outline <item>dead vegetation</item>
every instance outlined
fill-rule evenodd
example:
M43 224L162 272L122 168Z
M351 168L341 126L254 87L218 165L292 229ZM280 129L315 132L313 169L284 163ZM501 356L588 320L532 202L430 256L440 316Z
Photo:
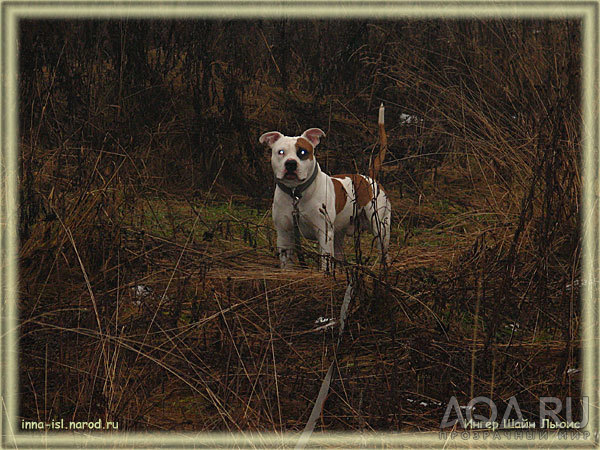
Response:
M515 394L525 416L535 417L539 396L578 396L580 387L574 375L579 355L579 76L579 23L562 21L392 22L288 22L102 22L25 22L21 28L21 81L20 364L21 416L28 420L117 420L121 430L299 430L305 423L328 365L335 357L336 371L320 425L325 430L436 430L451 395L466 403L474 394L490 396L500 406ZM385 100L390 148L382 180L393 202L392 265L382 274L369 236L360 236L360 248L346 247L352 264L330 276L317 271L311 243L305 243L310 269L285 271L278 270L270 212L272 181L268 159L256 138L271 128L293 133L318 125L329 135L317 157L327 173L364 172L376 139L376 106ZM360 292L351 306L347 332L338 354L334 354L335 326L325 326L338 316L347 278L356 277Z

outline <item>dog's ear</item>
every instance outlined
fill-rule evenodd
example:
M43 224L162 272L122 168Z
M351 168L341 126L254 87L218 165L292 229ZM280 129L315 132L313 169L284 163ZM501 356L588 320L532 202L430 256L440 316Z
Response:
M283 136L282 134L276 131L272 131L274 132L269 132L265 133L259 138L259 142L262 144L266 144L270 146L271 146L279 139Z
M320 142L320 138L325 136L325 134L321 129L317 128L311 128L307 130L302 134L302 137L306 138L313 146L313 148L317 146Z

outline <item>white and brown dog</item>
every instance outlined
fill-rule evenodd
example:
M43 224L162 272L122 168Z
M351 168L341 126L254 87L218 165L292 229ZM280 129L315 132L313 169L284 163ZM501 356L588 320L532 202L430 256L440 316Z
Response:
M282 269L287 267L293 255L296 241L294 227L294 204L297 204L298 230L303 237L319 242L322 258L322 270L329 270L331 254L338 260L343 260L344 237L353 233L357 221L361 227L370 229L376 239L383 261L387 261L387 253L390 237L391 215L391 205L385 193L375 180L385 156L387 141L384 126L384 108L382 103L379 110L379 125L381 148L369 170L369 177L356 174L337 175L329 176L321 171L318 163L315 158L315 149L325 133L317 128L308 129L301 136L287 137L276 131L263 134L259 139L260 143L269 145L272 150L271 161L276 181L272 214L277 233L277 246Z

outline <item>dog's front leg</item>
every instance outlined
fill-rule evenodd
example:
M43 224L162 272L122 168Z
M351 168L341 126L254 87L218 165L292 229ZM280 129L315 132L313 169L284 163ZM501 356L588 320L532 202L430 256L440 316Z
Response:
M338 231L334 233L334 256L336 260L341 262L345 262L344 245L344 240L346 235L345 231Z
M294 237L293 232L289 232L284 230L278 230L277 235L277 246L280 263L280 267L284 269L289 266L292 258L294 254Z
M331 226L330 226L320 232L318 238L320 248L321 258L321 270L326 271L332 271L334 261L332 257L334 253L334 234L333 230Z

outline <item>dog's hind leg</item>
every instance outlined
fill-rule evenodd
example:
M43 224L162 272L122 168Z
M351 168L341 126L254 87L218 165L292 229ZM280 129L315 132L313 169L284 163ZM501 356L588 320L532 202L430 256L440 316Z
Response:
M379 247L380 252L386 264L390 264L391 260L389 253L389 246L391 230L391 209L388 202L386 209L384 209L381 224L380 223L381 232L378 239Z
M389 253L389 246L391 231L391 206L387 198L385 201L385 205L382 209L378 209L378 216L380 215L381 220L379 225L380 231L378 238L379 248L382 258L385 262L387 264L391 262L391 259Z
M380 192L376 199L365 206L364 211L368 222L368 226L371 232L375 237L379 251L386 263L390 262L388 251L389 247L391 227L391 204L383 192Z

